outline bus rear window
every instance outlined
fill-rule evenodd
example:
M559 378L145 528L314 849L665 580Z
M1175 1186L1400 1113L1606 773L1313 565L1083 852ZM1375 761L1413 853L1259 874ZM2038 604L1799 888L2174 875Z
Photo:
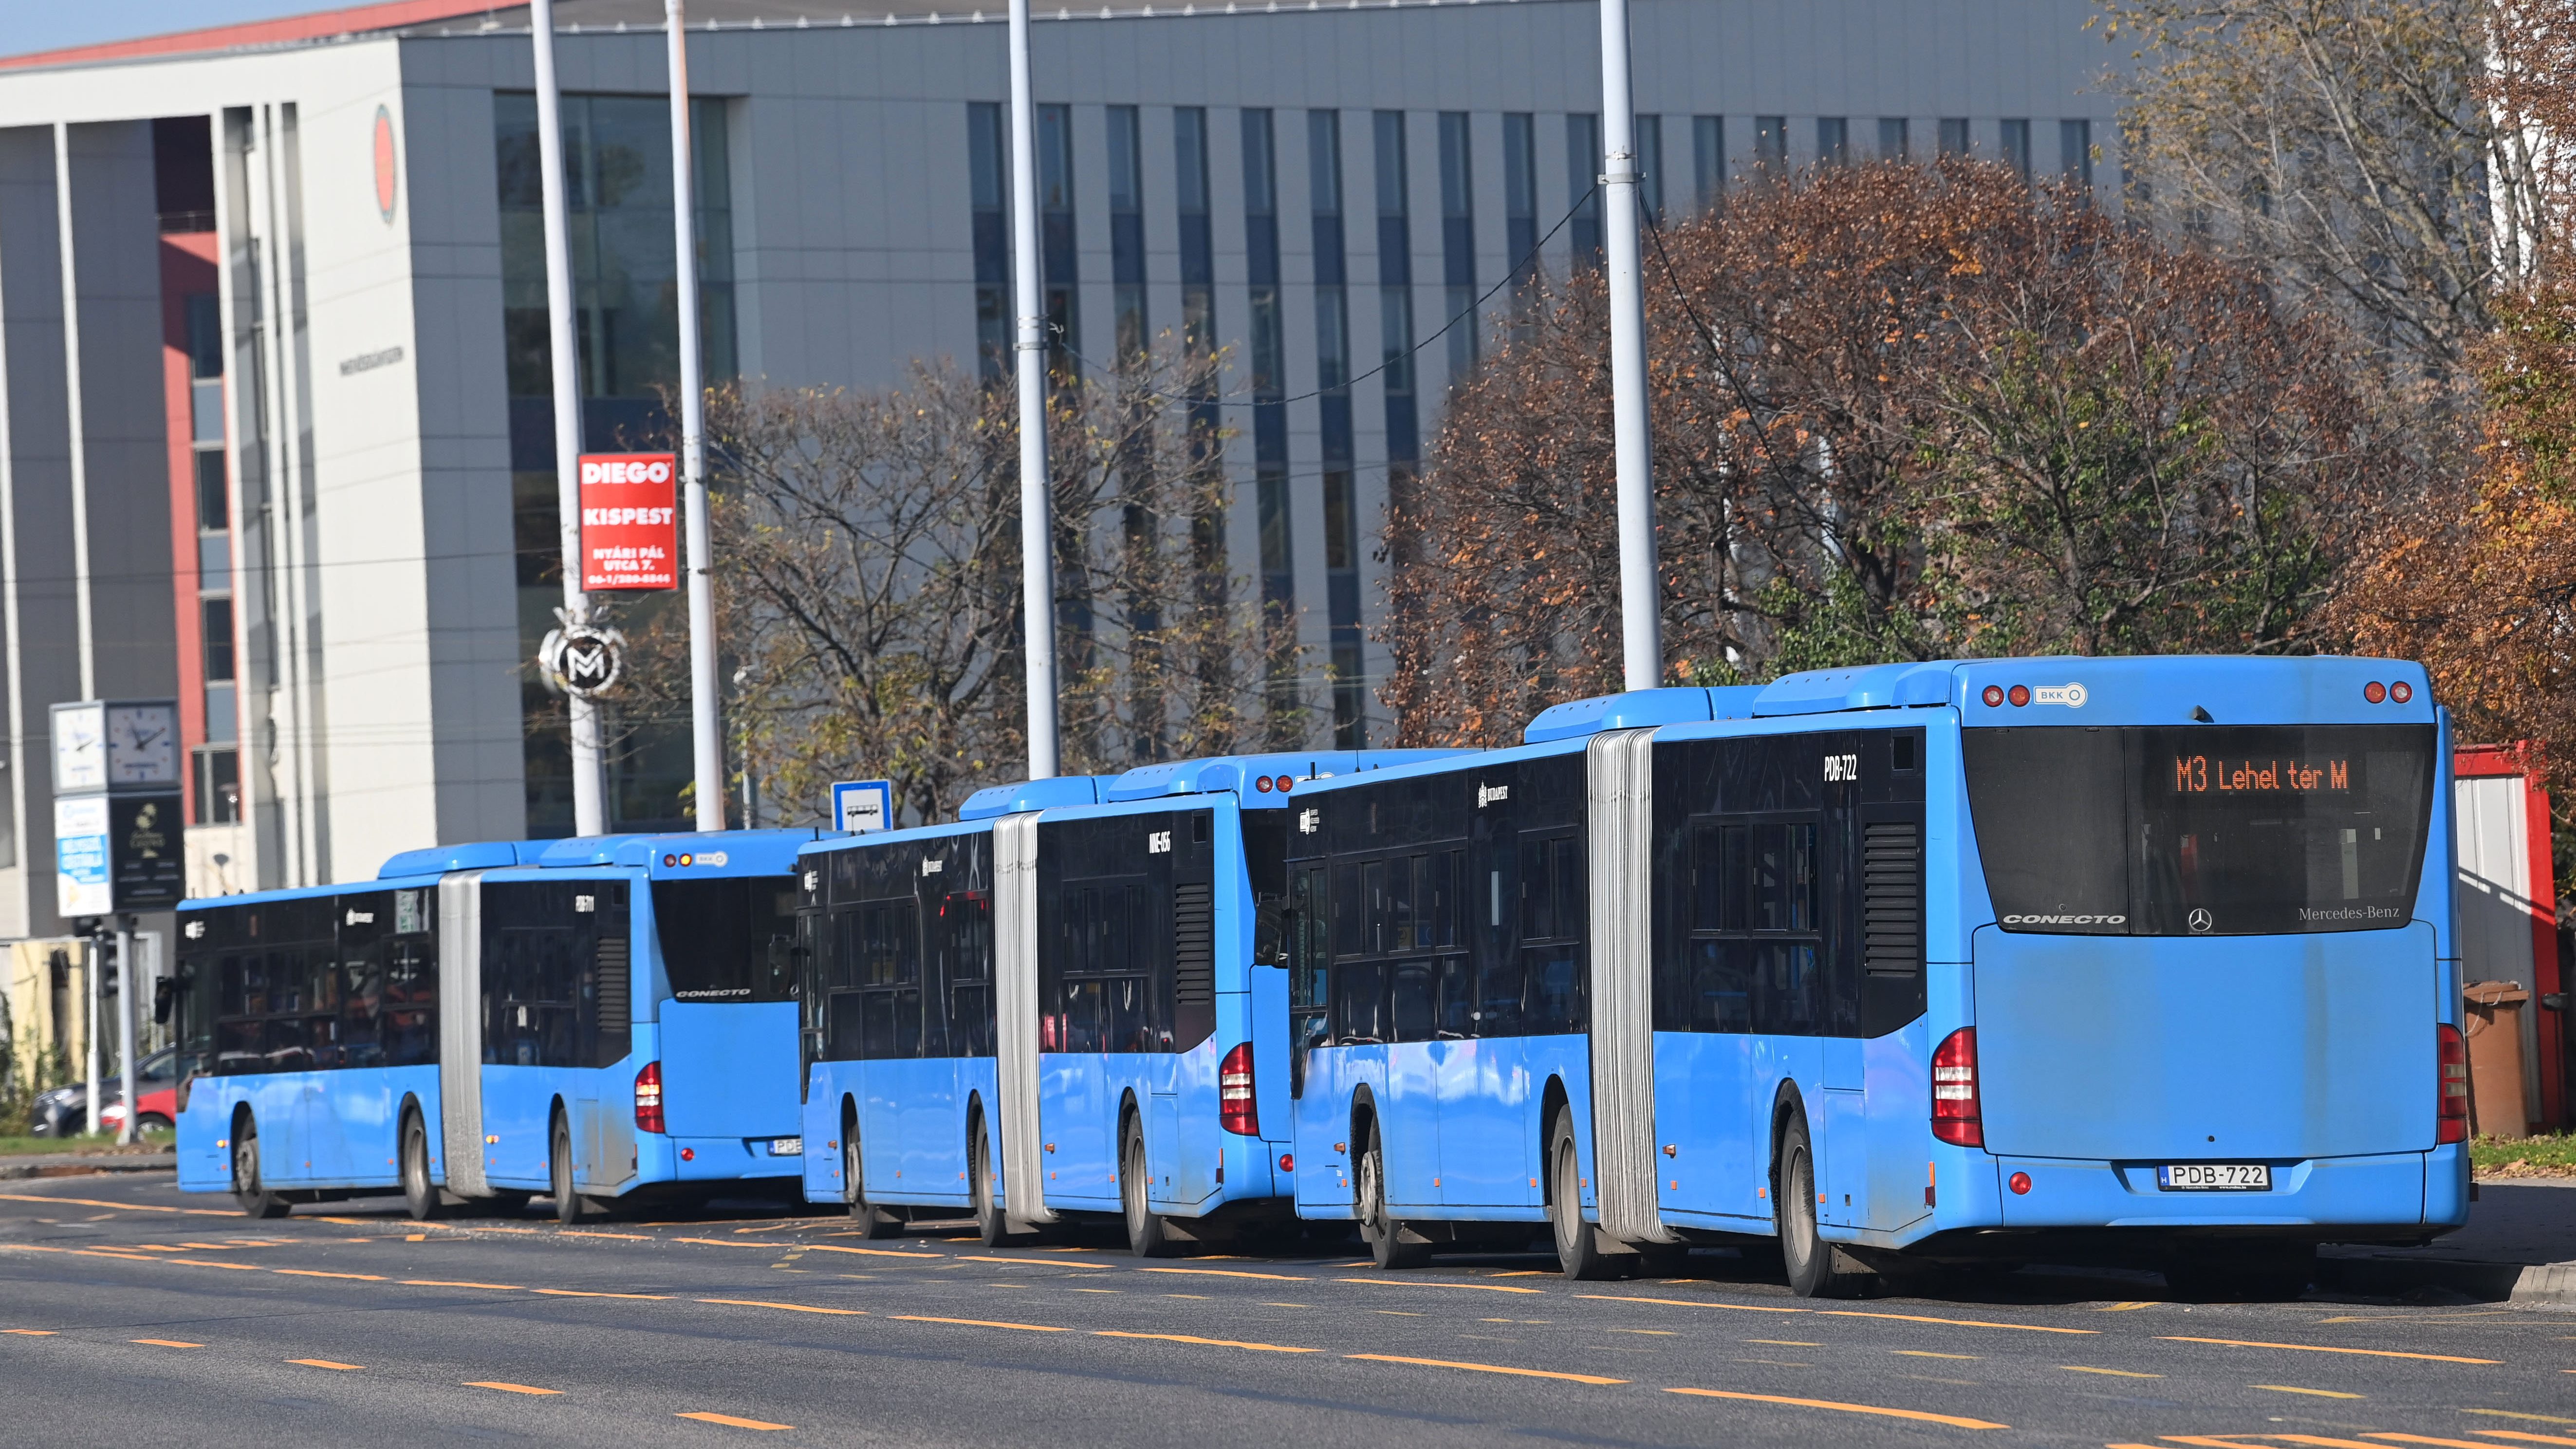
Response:
M775 1002L793 999L796 974L792 952L798 892L792 875L653 881L651 889L657 936L674 999L683 1002Z
M1966 777L1977 842L1999 923L2007 931L2125 935L2268 934L2389 928L2411 920L2431 801L2434 731L2430 726L2205 726L1970 729L1964 735Z

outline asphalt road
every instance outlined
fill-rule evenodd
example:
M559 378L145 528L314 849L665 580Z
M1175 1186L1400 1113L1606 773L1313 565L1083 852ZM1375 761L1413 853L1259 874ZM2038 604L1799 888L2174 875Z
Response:
M1945 1296L1812 1304L1704 1250L1684 1278L1569 1284L1545 1255L1443 1258L1430 1270L1383 1275L1354 1253L1137 1261L1113 1243L994 1251L937 1227L870 1242L845 1218L749 1207L560 1227L536 1216L410 1222L391 1198L315 1207L261 1223L156 1176L10 1182L0 1194L0 1441L29 1445L360 1444L501 1440L621 1446L731 1442L939 1445L1476 1444L1887 1444L2519 1449L2576 1445L2576 1312L2336 1297L2220 1306L2171 1301L2153 1276L2021 1273Z

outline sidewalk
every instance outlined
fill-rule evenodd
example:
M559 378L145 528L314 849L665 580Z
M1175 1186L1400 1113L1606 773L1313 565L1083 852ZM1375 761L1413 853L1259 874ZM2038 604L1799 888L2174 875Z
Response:
M0 1158L0 1181L88 1175L99 1173L125 1173L176 1170L176 1151L107 1153L99 1152L29 1155Z
M2428 1287L2453 1290L2481 1300L2576 1308L2576 1178L2481 1181L2465 1227L2419 1248L2328 1247L2320 1258L2318 1285L2362 1292L2388 1293Z

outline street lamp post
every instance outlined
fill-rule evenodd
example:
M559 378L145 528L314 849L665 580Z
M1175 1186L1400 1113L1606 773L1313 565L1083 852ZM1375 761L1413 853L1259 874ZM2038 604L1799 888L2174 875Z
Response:
M1659 594L1646 385L1646 364L1642 290L1638 159L1634 143L1627 0L1600 0L1604 164L1602 174L1606 276L1609 298L1625 687L1632 690L1657 687L1662 679Z
M718 710L717 657L712 601L711 542L704 468L704 404L694 223L694 184L683 0L666 0L670 118L672 141L684 509L688 549L687 600L689 622L695 812L699 831L722 831L725 821L724 750Z
M1010 0L1009 26L1016 335L1015 348L1021 459L1021 538L1027 697L1028 775L1031 780L1051 778L1059 773L1057 674L1051 550L1051 503L1047 472L1044 314L1039 263L1034 105L1031 74L1029 0Z

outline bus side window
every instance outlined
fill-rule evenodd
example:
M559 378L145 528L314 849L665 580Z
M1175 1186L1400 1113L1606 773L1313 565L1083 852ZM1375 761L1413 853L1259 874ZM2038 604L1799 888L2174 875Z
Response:
M1291 1095L1302 1096L1307 1053L1329 1040L1329 941L1321 867L1302 867L1291 878L1286 920L1291 1018Z

